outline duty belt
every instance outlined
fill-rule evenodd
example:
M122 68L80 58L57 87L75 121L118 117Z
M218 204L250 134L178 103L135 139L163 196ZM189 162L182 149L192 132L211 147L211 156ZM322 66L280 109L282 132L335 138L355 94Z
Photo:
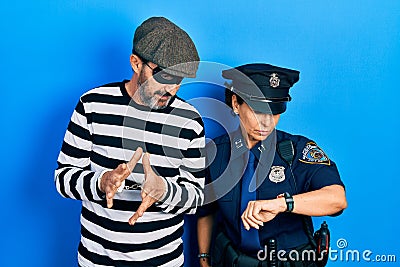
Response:
M260 260L249 256L234 248L230 239L222 232L217 235L211 256L212 262L212 267L265 267L300 266L318 266L317 263L312 262L294 261L279 261L275 258L271 259L268 255L265 260ZM299 247L299 251L306 249L311 249L311 245L306 244Z

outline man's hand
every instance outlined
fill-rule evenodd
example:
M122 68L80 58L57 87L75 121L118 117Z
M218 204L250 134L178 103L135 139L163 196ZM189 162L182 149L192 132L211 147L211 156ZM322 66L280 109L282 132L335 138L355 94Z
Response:
M145 178L144 184L143 184L141 193L142 201L141 205L139 206L137 210L129 220L129 225L134 225L138 218L142 216L147 209L162 198L165 192L166 192L165 183L162 178L155 173L152 168L150 164L150 154L146 153L143 157L142 162Z
M110 209L113 205L113 199L115 194L117 190L121 185L124 180L130 175L142 155L143 151L141 147L138 147L133 155L131 159L128 163L123 163L117 166L114 170L110 171L104 173L101 179L100 186L100 190L106 194L107 206Z
M244 225L245 229L249 230L251 226L259 230L259 226L262 226L264 222L268 222L275 218L277 214L286 210L286 203L284 198L276 198L278 199L267 200L263 200L249 201L248 205L241 217L242 221Z

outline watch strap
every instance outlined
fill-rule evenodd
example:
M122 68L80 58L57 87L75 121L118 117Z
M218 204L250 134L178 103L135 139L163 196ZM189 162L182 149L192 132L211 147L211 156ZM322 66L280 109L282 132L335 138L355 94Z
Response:
M286 213L287 212L292 212L294 208L294 201L292 195L291 195L287 192L286 192L282 195L284 196L287 207Z

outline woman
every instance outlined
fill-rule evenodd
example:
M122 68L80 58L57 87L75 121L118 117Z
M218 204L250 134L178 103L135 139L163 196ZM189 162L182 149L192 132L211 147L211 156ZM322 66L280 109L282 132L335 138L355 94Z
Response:
M233 81L227 87L225 95L227 104L240 119L240 128L236 131L219 137L210 142L215 146L207 148L207 157L213 159L207 170L207 181L211 186L211 190L206 191L206 204L198 211L198 233L200 266L210 266L210 253L213 266L322 266L321 261L316 260L315 246L311 216L337 215L347 207L344 187L335 164L314 142L305 137L274 130L282 114L286 109L286 103L291 100L289 90L299 79L299 72L266 64L249 64L223 71L223 77Z

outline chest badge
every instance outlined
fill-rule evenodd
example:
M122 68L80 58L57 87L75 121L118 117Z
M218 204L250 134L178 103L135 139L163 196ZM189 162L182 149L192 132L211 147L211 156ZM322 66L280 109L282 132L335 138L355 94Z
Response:
M285 168L282 166L272 166L271 169L269 176L270 181L277 183L281 182L285 180Z

